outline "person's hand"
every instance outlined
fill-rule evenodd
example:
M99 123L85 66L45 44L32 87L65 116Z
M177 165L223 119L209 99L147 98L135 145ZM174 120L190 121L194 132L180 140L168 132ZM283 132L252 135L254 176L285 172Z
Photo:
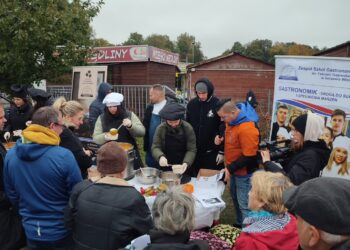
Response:
M5 132L3 137L5 137L3 138L7 141L9 141L9 140L11 136L10 132Z
M223 142L224 138L223 136L221 137L218 135L217 135L214 140L215 145L219 145Z
M90 157L92 156L92 151L91 150L87 150L83 148L85 154Z
M264 163L268 161L271 161L270 152L269 150L264 150L260 151L260 153L262 158L262 162Z
M187 170L188 164L186 163L182 163L184 164L179 165L181 164L176 165L172 165L172 169L175 174L183 175L182 174Z
M13 135L16 136L20 137L22 134L22 130L15 130L14 132L13 130Z
M181 171L179 171L179 174L183 174L187 169L188 165L187 163L184 163L181 165L182 167Z
M163 156L161 156L159 160L159 164L161 167L165 167L168 166L168 160Z
M122 123L124 124L122 125L128 128L131 128L132 127L132 123L130 119L126 118L122 120L124 121Z
M228 168L225 168L225 175L224 182L229 182L230 180L230 178L231 176L229 171Z
M216 159L216 164L218 165L224 162L224 155L220 153L218 153Z
M30 120L29 120L24 124L27 126L31 125L32 121Z

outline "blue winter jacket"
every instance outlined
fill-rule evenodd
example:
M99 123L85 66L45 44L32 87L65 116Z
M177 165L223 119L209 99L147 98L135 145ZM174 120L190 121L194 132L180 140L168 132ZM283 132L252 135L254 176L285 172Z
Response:
M35 143L23 144L19 138L15 147L8 151L5 159L4 176L4 184L6 193L13 206L18 207L27 238L31 240L42 241L55 241L64 238L70 233L64 226L64 209L67 205L71 191L74 185L82 180L80 170L72 153L68 150L59 146L44 145Z

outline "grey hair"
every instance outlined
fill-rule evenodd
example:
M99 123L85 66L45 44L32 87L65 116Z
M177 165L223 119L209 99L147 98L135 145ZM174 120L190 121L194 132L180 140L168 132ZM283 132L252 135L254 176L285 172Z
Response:
M343 235L337 235L326 232L322 230L318 229L320 233L320 239L324 241L327 244L332 246L336 245L340 243L344 240L342 236ZM304 220L303 221L304 225L307 226L311 226L311 224L310 224Z
M183 232L191 232L194 227L194 201L191 195L183 191L182 186L176 186L169 189L165 192L158 195L153 205L152 210L154 225L155 228L160 231L172 235Z
M59 112L58 110L54 108L49 106L39 108L37 111L35 111L32 117L32 124L37 124L45 127L49 127L51 123L58 123L59 119Z
M343 241L343 240L341 235L337 235L322 231L321 229L320 231L320 236L322 240L328 244L334 246L332 245L337 245L339 243Z

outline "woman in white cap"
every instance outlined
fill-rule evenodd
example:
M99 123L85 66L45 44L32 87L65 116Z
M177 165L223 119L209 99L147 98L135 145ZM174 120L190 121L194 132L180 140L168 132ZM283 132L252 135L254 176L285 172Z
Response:
M131 112L124 108L122 104L124 97L122 94L113 92L108 94L104 99L103 102L106 106L104 111L98 118L96 122L93 134L93 138L94 142L98 144L102 144L110 140L115 140L119 142L129 143L133 145L136 153L135 168L136 169L143 166L142 161L140 157L135 138L138 137L143 137L145 133L145 129L142 123L135 113ZM118 129L117 135L113 136L109 133L111 129Z
M349 149L350 147L348 138L346 138L338 137L336 142L334 143L333 148L333 149L329 158L329 160L325 168L323 169L322 174L323 177L336 177L345 178L350 180L350 169L348 161L349 157Z

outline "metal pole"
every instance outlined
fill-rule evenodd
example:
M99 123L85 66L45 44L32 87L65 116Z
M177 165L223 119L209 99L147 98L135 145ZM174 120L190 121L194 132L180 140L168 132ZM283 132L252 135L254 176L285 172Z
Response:
M195 45L195 41L193 41L192 44L192 63L194 63L194 58L195 52L194 54Z

